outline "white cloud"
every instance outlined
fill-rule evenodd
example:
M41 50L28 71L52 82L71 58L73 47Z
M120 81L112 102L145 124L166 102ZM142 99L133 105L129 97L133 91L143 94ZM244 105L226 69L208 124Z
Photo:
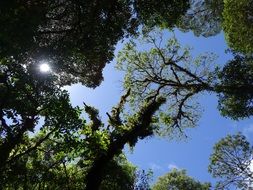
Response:
M168 166L169 171L170 170L175 169L179 169L179 168L176 164L172 163L171 162Z
M150 168L154 171L156 170L160 170L163 168L161 166L155 163L151 163L149 164Z
M162 172L167 171L166 167L163 167L163 166L156 163L149 163L150 170L151 169L154 171L158 171ZM179 168L173 161L171 164L170 162L167 166L167 167L169 170L176 169L180 170L180 166Z

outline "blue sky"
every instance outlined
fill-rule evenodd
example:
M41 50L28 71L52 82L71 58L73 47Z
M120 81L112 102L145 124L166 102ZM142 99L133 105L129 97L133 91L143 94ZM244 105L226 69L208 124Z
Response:
M149 138L145 140L139 141L133 151L129 151L127 148L125 149L128 159L134 164L143 169L153 169L154 175L154 181L159 176L164 174L174 167L182 169L186 169L189 175L203 182L215 182L207 170L209 161L209 157L212 152L212 148L215 143L228 134L233 134L240 131L247 136L250 140L253 136L253 120L252 118L239 121L235 121L222 117L217 110L217 96L207 94L200 97L199 101L204 111L197 127L186 131L188 138L183 140L173 140L163 139L156 137ZM67 88L70 94L72 104L82 106L84 102L99 109L103 120L107 120L105 113L110 111L111 107L118 103L120 97L123 93L122 88L123 73L114 69L115 61L113 61L104 68L104 80L100 86L93 90L77 84ZM224 64L230 57L230 55L226 55L224 51L227 47L224 39L224 35L220 34L214 37L205 38L201 37L196 37L191 33L182 33L176 30L175 34L182 46L189 45L194 48L191 54L196 55L206 52L213 52L219 56L216 62L220 65ZM122 47L122 43L117 46L116 52Z

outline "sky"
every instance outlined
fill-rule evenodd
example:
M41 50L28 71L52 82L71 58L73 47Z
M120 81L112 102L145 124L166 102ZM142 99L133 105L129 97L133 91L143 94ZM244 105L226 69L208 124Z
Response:
M228 134L234 134L240 131L252 142L253 132L253 118L237 121L222 117L217 109L217 97L214 95L206 94L199 97L199 102L203 109L202 115L197 127L186 131L188 138L180 140L175 140L163 139L159 137L153 137L142 140L138 142L133 150L129 150L126 146L125 153L129 161L140 168L145 170L152 169L154 173L153 182L160 176L168 172L174 168L183 169L187 169L187 174L202 182L210 182L214 183L215 181L208 172L209 157L211 156L213 145ZM107 120L106 112L110 112L111 108L118 103L120 96L124 93L122 89L122 83L124 74L114 68L115 64L115 59L104 68L104 80L100 86L95 89L90 89L78 84L65 88L69 91L72 104L82 106L84 102L99 109L103 120ZM179 31L175 31L175 36L183 46L188 45L193 48L192 53L195 56L201 53L212 52L219 56L215 63L222 66L231 56L224 53L227 48L223 33L210 38L196 37L190 32L184 34ZM122 47L121 43L116 46L115 55ZM165 35L172 35L166 32Z

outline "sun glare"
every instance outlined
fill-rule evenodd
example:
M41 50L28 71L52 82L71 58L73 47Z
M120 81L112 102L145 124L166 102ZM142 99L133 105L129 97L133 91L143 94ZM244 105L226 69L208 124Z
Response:
M50 71L50 67L48 63L44 63L40 64L40 71L43 72L49 72Z

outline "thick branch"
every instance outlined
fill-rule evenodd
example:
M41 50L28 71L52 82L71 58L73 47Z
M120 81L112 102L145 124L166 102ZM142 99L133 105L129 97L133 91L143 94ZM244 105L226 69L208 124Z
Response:
M152 117L162 104L165 103L165 99L161 98L157 99L159 100L149 102L147 106L143 107L138 113L138 116L134 122L129 122L125 125L129 125L131 127L130 130L111 139L111 143L106 153L98 156L93 163L87 174L86 179L86 190L98 190L103 179L103 174L105 169L107 165L114 157L115 156L119 155L124 147L125 144L128 143L132 144L136 142L138 138L144 138L151 135L153 132L151 127Z

